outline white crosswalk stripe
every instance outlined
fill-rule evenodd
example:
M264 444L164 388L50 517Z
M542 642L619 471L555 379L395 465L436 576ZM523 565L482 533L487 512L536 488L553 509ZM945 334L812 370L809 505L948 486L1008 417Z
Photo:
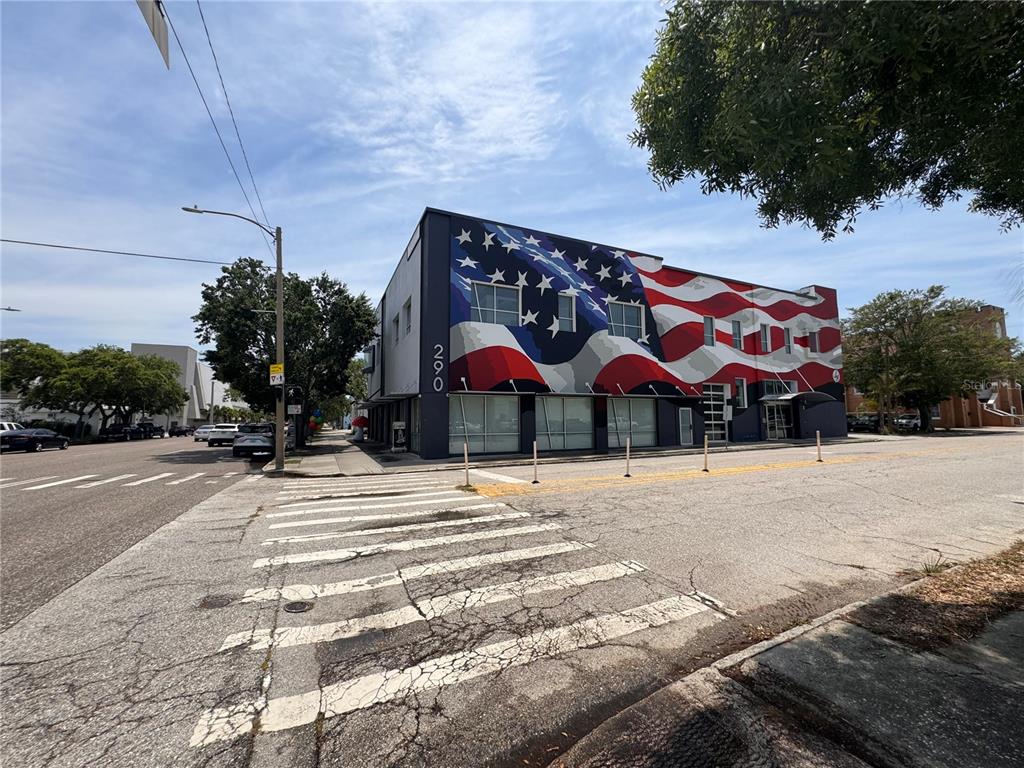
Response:
M412 491L424 491L442 489L436 492L450 492L455 490L452 484L431 484L429 485L411 485L403 486L399 489L370 489L359 491L352 491L340 492L334 488L320 489L299 492L287 491L279 492L277 495L280 500L288 500L296 498L323 496L330 494L333 498L356 497L372 498L377 497L413 496Z
M257 700L248 704L207 710L196 725L189 744L194 747L234 738L250 731L258 716L261 732L274 732L311 723L321 717L330 718L424 691L457 684L514 667L598 645L644 630L679 621L707 610L706 606L686 596L676 596L617 612L609 613L424 661L412 667L390 669L324 686L311 691L277 698Z
M432 509L420 509L409 511L331 518L336 522L357 522L392 519L397 520L435 515L448 511L492 508L502 506L499 502L490 504L462 506L447 506L444 510ZM271 528L286 527L285 523L268 526ZM321 512L325 510L309 510L308 513ZM464 502L472 502L473 498L466 498ZM350 511L346 509L341 511Z
M125 484L121 487L132 487L137 486L158 480L174 475L174 472L165 472L167 473L162 473L140 480Z
M40 477L13 482L9 482L3 485L0 485L0 489L8 488L36 483L55 478L59 476L44 476Z
M448 527L462 526L524 518L531 515L526 512L511 512L484 516L411 524L379 528L363 529L352 531L304 534L271 538L262 542L264 546L288 543L298 543L374 535L406 532ZM497 503L491 503L459 508L465 510L500 507L505 505Z
M414 604L372 615L311 626L285 627L274 630L257 628L250 631L232 634L222 643L221 651L245 645L251 650L313 644L351 637L369 631L389 629L421 621L427 621L442 615L549 591L568 589L622 577L645 570L641 564L625 561L465 590L418 601Z
M443 575L478 568L540 558L582 550L592 545L578 541L570 541L534 547L502 551L407 567L401 570L357 579L316 585L308 584L293 584L281 587L249 589L239 602L253 602L283 599L287 601L306 600L373 590L405 584L412 580L438 575Z
M555 523L545 523L504 529L495 529L423 539L417 539L386 543L370 544L343 549L289 554L257 559L252 567L257 569L285 564L340 562L369 555L390 552L408 551L425 548L522 535L558 530L562 527Z
M83 484L81 485L75 486L75 488L90 488L106 484L120 480L122 480L137 476L137 473L130 473L128 474L120 475L106 479Z
M333 511L361 510L380 509L420 506L424 504L444 504L449 502L479 497L454 491L444 491L436 493L417 495L421 497L444 496L440 498L422 502L398 500L387 500L373 504L362 504L366 499L344 499L297 503L279 505L277 509L291 509L295 507L310 508L295 511L268 513L268 517L290 516ZM339 506L331 507L323 507L324 504L334 504ZM410 497L398 497L404 499Z
M182 484L190 481L200 477L206 475L206 472L198 472L193 474L177 480L171 481L165 484L170 486Z
M38 490L68 484L98 476L95 474L88 474L76 477L28 487L23 489L27 491Z
M414 475L403 475L393 477L355 480L344 478L328 478L285 481L283 488L290 490L321 486L328 487L344 487L353 489L371 487L378 487L383 488L400 486L404 484L426 484L430 483L443 484L452 484L452 478L419 477Z

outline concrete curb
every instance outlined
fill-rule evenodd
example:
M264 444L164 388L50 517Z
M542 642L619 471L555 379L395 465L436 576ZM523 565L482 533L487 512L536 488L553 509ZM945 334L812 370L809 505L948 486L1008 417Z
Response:
M732 445L725 447L713 447L709 449L709 454L725 454L763 450L771 450L815 446L814 440L778 444ZM549 456L537 460L538 465L565 463L569 461L576 463L595 463L624 459L624 449L621 453ZM448 462L443 464L388 467L382 466L385 475L462 470L466 465L461 462ZM634 460L656 457L703 455L703 448L687 448L683 449L634 449L632 456ZM529 457L469 461L469 469L481 469L501 467L532 466L534 460ZM372 476L378 473L347 474L341 473L326 474L322 473L310 474L285 468L284 477L357 477ZM866 438L829 439L821 441L823 446L884 442L882 437ZM375 454L364 451L368 457L375 460Z

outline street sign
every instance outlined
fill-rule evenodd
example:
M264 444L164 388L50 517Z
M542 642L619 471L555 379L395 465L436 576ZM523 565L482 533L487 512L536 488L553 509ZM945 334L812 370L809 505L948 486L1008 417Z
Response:
M156 0L137 0L137 3L159 49L167 68L169 69L169 51L167 25L166 20Z
M269 370L270 378L270 386L279 386L284 384L284 365L280 363L270 364Z
M302 404L287 404L287 415L300 415L302 412Z

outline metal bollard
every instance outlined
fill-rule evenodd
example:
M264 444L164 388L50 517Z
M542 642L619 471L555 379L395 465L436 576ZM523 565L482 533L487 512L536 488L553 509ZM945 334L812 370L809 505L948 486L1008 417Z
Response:
M539 484L538 476L537 457L537 442L535 439L533 442L533 463L534 475L533 479L532 484Z
M468 442L464 442L464 457L465 479L465 485L467 488L470 484L469 475L468 450Z
M708 446L709 444L708 437L705 433L704 440L704 466L702 472L709 473L708 462Z
M630 470L630 463L631 441L631 437L628 436L626 443L626 472L624 477L628 478L631 477Z
M822 463L821 445L820 430L816 430L817 457L817 462Z

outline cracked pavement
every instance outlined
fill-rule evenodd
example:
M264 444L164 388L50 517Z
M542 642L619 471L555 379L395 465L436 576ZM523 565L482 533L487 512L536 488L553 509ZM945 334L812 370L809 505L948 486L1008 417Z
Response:
M462 472L423 472L354 478L245 480L211 497L38 608L2 635L2 754L5 763L22 766L415 766L544 765L608 716L710 661L851 601L880 593L908 578L900 573L940 556L953 560L994 552L1021 536L1021 436L995 433L828 446L825 464L808 463L808 447L712 455L711 476L691 477L700 456L634 456L631 482L613 482L622 461L542 465L540 486L529 486L532 467L498 467L478 478L480 494L457 491ZM311 602L311 611L290 614L283 608L297 599ZM337 538L300 538L309 534L346 534Z

